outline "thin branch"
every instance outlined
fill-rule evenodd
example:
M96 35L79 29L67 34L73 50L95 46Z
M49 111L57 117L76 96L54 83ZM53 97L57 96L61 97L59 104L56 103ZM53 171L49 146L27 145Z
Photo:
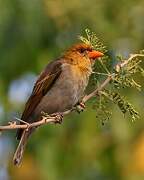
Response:
M84 104L86 102L93 97L99 94L100 91L112 80L113 76L114 75L109 75L106 79L106 81L105 79L103 83L102 81L102 83L98 88L88 95L85 96L82 101Z
M57 123L61 117L66 115L75 110L73 109L69 110L68 110L62 113L58 113L49 115L46 115L42 116L42 119L36 122L30 123L28 123L22 120L18 119L18 120L22 122L24 124L17 124L17 122L15 121L11 122L10 121L8 125L0 126L0 131L6 130L19 129L26 129L28 130L29 128L36 127L46 124L51 123ZM100 91L103 90L116 75L116 73L111 73L113 74L108 75L108 77L102 82L100 86L91 93L88 95L84 96L83 100L82 98L82 103L86 103L89 100L95 96L99 95ZM128 59L121 62L117 64L116 65L114 68L117 73L119 73L121 69L122 68L127 65L130 61L138 57L144 57L144 55L142 54L131 54L129 58Z
M93 97L99 94L100 91L113 79L116 75L116 73L115 73L108 75L108 76L101 84L98 88L88 95L85 96L82 101L84 102L82 103L84 103ZM116 64L117 65L113 68L115 69L117 73L121 70L120 69L127 65L131 60L137 57L144 57L144 55L142 54L131 54L129 58L129 59L123 61L123 62Z
M53 116L53 114L49 115L42 116L42 119L33 123L28 123L22 120L21 122L24 124L17 124L17 122L15 121L7 123L10 125L0 126L0 131L6 130L19 129L29 129L29 128L41 126L41 125L51 123L55 123L59 122L58 119L62 117L60 116L63 116L69 114L72 110L73 112L72 108L71 110L66 111L62 113L57 113L57 115L54 114Z

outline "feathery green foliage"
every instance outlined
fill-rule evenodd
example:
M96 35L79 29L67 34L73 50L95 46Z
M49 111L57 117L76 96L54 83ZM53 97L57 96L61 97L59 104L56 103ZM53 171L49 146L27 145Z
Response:
M103 95L119 107L119 108L124 115L127 113L129 113L130 117L131 115L132 121L135 121L138 117L139 119L139 114L135 109L132 104L131 104L118 92L106 90L101 92L102 94Z
M127 65L120 69L120 71L118 73L116 72L115 71L116 75L113 81L115 88L124 88L128 87L133 88L131 87L138 89L136 90L141 90L141 85L137 82L136 81L135 79L134 81L134 76L136 73L140 73L144 71L143 70L141 66L140 67L141 59L136 57L137 58L134 58L130 61L127 63ZM122 58L119 58L119 63L123 62Z
M103 122L106 120L110 119L110 118L112 114L111 110L109 109L110 105L111 102L117 105L121 112L125 115L125 114L129 114L130 118L134 121L139 118L139 114L135 109L133 105L127 101L123 94L120 91L121 88L134 88L138 90L141 90L141 85L134 78L136 73L140 73L144 76L144 71L142 67L140 65L142 58L138 58L138 56L134 57L128 61L126 65L121 68L118 65L119 69L116 68L117 66L112 67L112 64L111 59L109 56L105 55L105 56L97 61L96 62L93 68L93 72L90 83L96 88L96 87L100 86L104 79L106 79L108 76L113 75L113 77L111 81L107 87L101 91L99 92L99 96L96 97L93 106L96 111L97 116L95 116ZM102 52L105 53L107 52L106 46L99 40L94 32L92 32L88 29L85 30L86 36L87 37L80 36L80 40L86 43L91 44L93 48ZM116 59L117 61L117 65L124 63L126 60L119 56L118 55ZM144 50L139 53L144 54Z
M106 46L104 46L104 45L96 35L96 34L88 29L85 29L85 31L86 37L80 36L79 35L80 40L87 44L89 44L95 49L104 53L107 52Z

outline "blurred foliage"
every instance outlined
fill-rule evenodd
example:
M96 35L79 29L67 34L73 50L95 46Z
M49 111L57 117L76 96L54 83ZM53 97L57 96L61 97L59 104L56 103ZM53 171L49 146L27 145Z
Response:
M94 31L97 35L107 46L108 50L107 54L111 61L106 67L110 70L118 59L114 54L119 54L126 58L128 54L137 52L144 47L144 41L143 37L144 31L144 0L123 0L119 1L109 0L75 0L71 1L61 0L32 0L28 1L22 0L0 0L0 120L6 122L17 112L21 113L25 102L21 98L25 96L26 91L28 96L33 85L31 78L36 76L49 61L60 56L64 49L70 46L78 40L78 36L82 34L84 29L88 27ZM131 88L120 88L119 91L127 96L127 100L131 102L140 112L141 118L133 123L124 119L122 113L112 104L105 103L113 113L107 123L103 127L97 119L95 113L92 109L93 103L89 101L86 111L80 115L73 113L66 118L61 126L55 125L45 126L39 129L31 138L27 147L23 163L21 168L13 167L11 162L13 151L11 148L11 156L7 165L7 160L0 168L0 174L3 168L8 171L9 179L16 180L22 179L55 180L59 179L66 180L78 180L76 179L89 180L93 179L104 180L120 179L127 180L139 180L144 179L144 158L143 154L144 148L144 132L143 109L144 105L143 100L144 91L136 91ZM133 79L143 87L143 79L138 72ZM9 132L7 135L15 146L14 134ZM97 73L102 67L101 62L97 62ZM88 90L90 90L99 83L91 83ZM0 158L3 156L0 150ZM3 132L3 137L7 134ZM144 63L141 61L142 67ZM100 80L106 77L104 76Z

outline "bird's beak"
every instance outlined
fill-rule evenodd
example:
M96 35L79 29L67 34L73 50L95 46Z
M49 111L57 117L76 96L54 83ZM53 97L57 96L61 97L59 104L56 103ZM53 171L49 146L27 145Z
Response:
M88 57L91 59L96 59L96 58L104 56L105 55L101 52L93 50L94 51L88 52Z

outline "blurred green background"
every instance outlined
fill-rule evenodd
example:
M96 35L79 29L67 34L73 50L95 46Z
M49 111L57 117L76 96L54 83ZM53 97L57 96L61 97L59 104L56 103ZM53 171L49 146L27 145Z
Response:
M126 57L129 53L134 53L144 48L144 0L123 0L119 1L111 0L12 0L0 0L0 124L6 123L15 116L20 117L26 101L31 92L34 81L39 73L49 61L57 57L68 47L78 40L77 36L81 34L87 27L96 32L98 36L105 43L112 54L121 54ZM15 132L4 132L0 137L0 180L29 180L33 179L38 180L114 180L120 179L125 180L139 180L144 179L144 123L143 119L144 97L144 92L138 92L133 90L127 89L125 93L127 97L136 107L140 111L142 118L133 123L129 120L124 119L120 111L114 106L110 107L113 109L113 117L103 126L96 118L96 113L91 107L90 103L85 112L79 115L74 113L66 117L62 125L49 125L39 128L35 134L31 137L26 150L21 168L14 167L11 162L15 147L16 147ZM143 79L139 79L140 83L143 84Z

